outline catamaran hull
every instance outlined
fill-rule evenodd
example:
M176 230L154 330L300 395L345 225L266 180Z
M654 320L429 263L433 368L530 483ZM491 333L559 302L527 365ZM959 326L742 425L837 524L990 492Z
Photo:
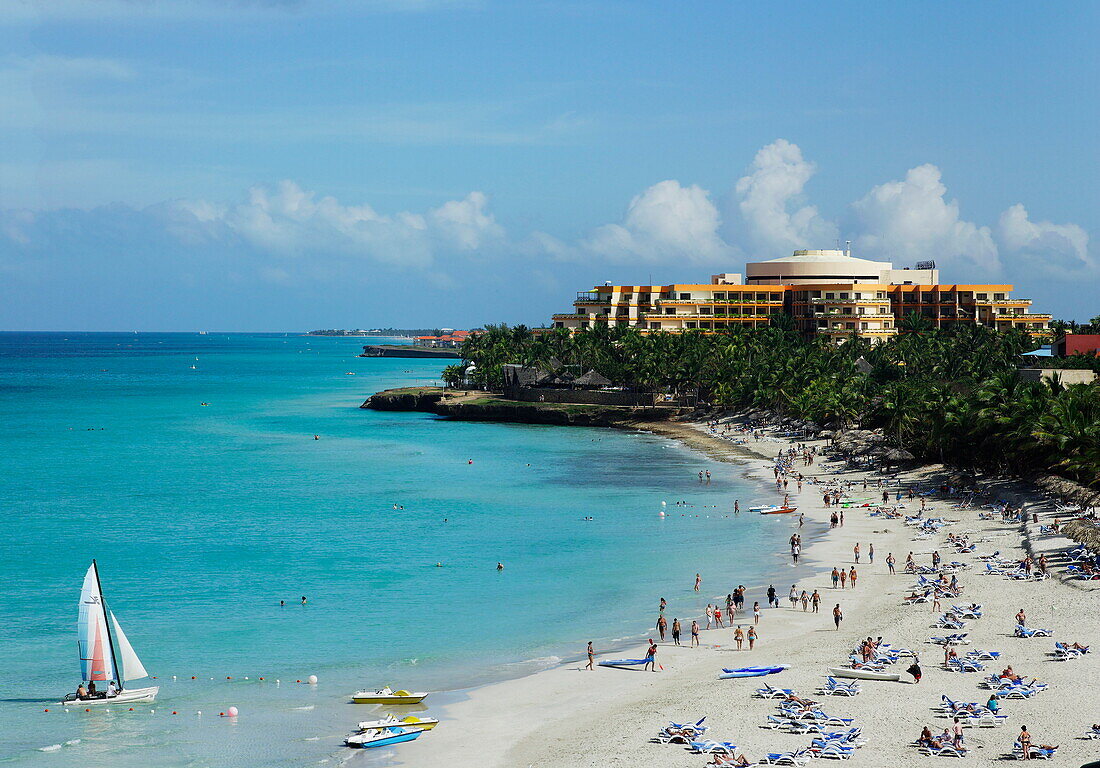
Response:
M159 686L137 689L125 689L113 697L78 699L74 694L72 699L67 698L60 702L63 706L81 706L86 707L108 705L117 705L148 702L154 701L159 690Z
M896 682L900 680L900 674L894 673L880 672L869 670L845 668L828 668L829 672L833 677L842 678L867 680L888 681Z

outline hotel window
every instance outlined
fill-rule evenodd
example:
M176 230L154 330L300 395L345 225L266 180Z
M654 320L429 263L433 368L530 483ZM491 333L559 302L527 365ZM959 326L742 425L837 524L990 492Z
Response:
M842 314L847 315L851 315L852 313L852 308L850 307L844 307L842 310Z
M835 294L831 292L827 292L825 295L826 300L827 299L835 299Z
M841 292L838 297L842 300L846 300L850 297L849 296L848 292Z
M669 307L665 308L665 314L668 315L672 315L676 314L676 311L674 307Z
M886 298L886 296L885 292L880 291L876 293L876 298L881 300Z
M692 321L688 321L685 325L687 329L695 329L696 327L696 323Z
M662 325L658 322L650 322L649 324L649 328L655 330L659 330L661 326Z
M725 293L715 293L713 296L713 300L718 301L725 301L726 295Z
M680 293L679 295L679 299L682 300L690 300L691 298L691 294L689 293Z
M774 293L770 294L770 300L774 302L776 301L780 301L783 299L782 298L781 294L777 293Z
M848 330L854 330L855 328L855 323L853 322L847 322L844 327Z
M707 315L711 314L711 308L709 307L699 307L699 314L703 314Z
M889 309L888 307L880 306L879 309L879 314L887 314L889 313Z
M885 321L883 325L884 329L889 329L893 326L892 325L890 321Z
M554 327L557 328L564 328L564 322L557 321L559 322L555 322Z
M1003 293L995 293L994 296L994 300L1005 300L1005 294Z
M869 324L866 322L861 322L860 326L862 331L863 330L867 330L869 328Z
M984 301L988 299L988 294L986 293L977 293L976 296L977 300Z

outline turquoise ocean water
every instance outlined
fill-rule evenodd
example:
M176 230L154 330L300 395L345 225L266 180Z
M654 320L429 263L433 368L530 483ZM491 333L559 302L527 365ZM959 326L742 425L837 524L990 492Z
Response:
M729 465L718 465L668 440L611 430L447 422L430 415L359 410L363 398L381 388L434 381L443 365L436 361L356 358L364 340L273 334L0 334L0 469L4 542L0 559L0 656L7 661L0 682L0 763L34 766L302 766L378 760L340 748L342 734L373 711L346 703L359 687L460 688L523 673L580 653L587 638L604 647L647 633L662 595L680 618L698 615L706 602L739 582L756 585L774 577L781 594L790 569L782 556L791 521L729 513L733 503L775 498ZM80 581L93 556L99 563L106 597L161 691L157 704L126 711L63 712L52 703L78 683L75 628ZM701 594L690 590L696 570L705 576ZM710 468L712 484L700 485L695 473ZM217 717L231 705L241 710L236 719ZM321 680L316 687L293 682L313 674Z

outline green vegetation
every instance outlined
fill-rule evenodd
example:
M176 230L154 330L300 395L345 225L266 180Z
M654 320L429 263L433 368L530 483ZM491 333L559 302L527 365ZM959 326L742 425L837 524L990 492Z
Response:
M821 338L803 339L780 317L771 327L754 330L736 329L716 333L640 334L635 330L601 325L572 335L563 329L535 335L526 327L487 326L484 333L469 338L462 347L463 356L477 365L472 377L477 385L491 389L502 385L502 365L510 362L552 369L557 365L596 370L622 387L677 392L696 389L702 402L729 408L763 407L830 427L879 427L908 450L932 460L1020 472L1049 470L1093 486L1100 485L1100 384L1069 386L1019 380L1016 374L1022 355L1037 346L1026 334L965 325L943 330L930 329L918 316L903 320L900 335L876 346L854 336L839 346Z

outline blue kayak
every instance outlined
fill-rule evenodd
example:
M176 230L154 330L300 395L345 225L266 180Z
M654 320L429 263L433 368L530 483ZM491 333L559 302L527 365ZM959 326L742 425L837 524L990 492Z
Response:
M619 659L599 661L598 666L617 667L635 666L647 664L647 659L641 658L643 659Z
M737 669L723 669L723 674L719 674L719 679L725 679L755 677L764 676L780 672L788 668L786 664L777 666L763 667L749 667Z

